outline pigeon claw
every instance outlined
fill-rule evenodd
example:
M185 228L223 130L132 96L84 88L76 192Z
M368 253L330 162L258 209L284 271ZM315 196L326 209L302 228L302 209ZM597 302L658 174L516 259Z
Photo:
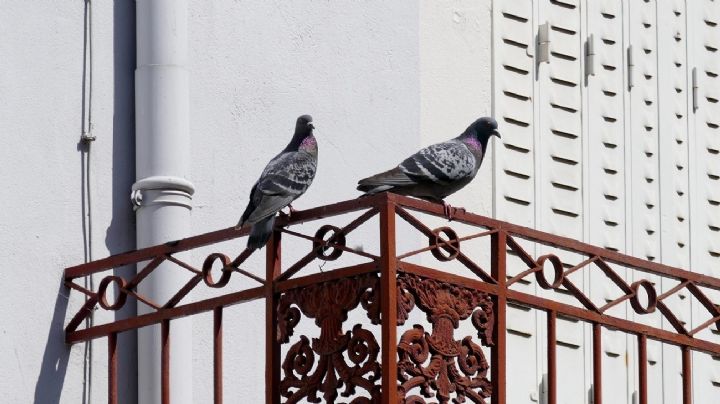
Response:
M449 220L447 221L452 221L453 219L453 214L452 210L454 209L451 205L444 201L442 201L443 206L443 210L445 217Z
M465 209L461 207L459 208L451 206L450 204L444 201L442 201L443 207L443 211L444 215L448 220L449 221L453 221L458 212L465 213L466 211Z
M288 219L291 218L294 213L298 211L297 210L293 208L292 204L290 204L286 207L288 208L288 213L283 212L285 211L281 211L281 212L282 215L287 217Z

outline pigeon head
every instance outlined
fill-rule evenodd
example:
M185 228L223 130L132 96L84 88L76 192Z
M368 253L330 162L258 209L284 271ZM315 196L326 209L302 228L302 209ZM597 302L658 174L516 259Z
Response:
M309 115L302 115L296 120L295 135L301 134L305 136L311 134L314 127L312 117Z
M469 132L476 136L482 143L486 144L490 136L496 136L499 138L501 137L498 131L498 125L495 119L491 117L483 117L478 119L470 125L466 131L466 133Z
M315 129L311 115L302 115L297 119L293 138L285 149L287 151L293 151L304 150L310 152L317 149L317 144L313 135L313 130Z

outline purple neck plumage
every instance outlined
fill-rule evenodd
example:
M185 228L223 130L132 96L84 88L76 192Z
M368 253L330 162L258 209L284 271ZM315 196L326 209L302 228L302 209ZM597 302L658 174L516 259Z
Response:
M300 132L296 132L290 142L286 147L284 151L286 152L291 151L306 150L305 148L309 147L316 146L316 141L312 133L311 129L307 129Z
M487 138L484 142L478 138L477 133L469 128L457 138L460 140L472 150L477 150L482 151L486 149L487 143Z
M310 135L306 136L301 142L298 149L302 151L311 152L317 150L317 142L315 138L311 133Z

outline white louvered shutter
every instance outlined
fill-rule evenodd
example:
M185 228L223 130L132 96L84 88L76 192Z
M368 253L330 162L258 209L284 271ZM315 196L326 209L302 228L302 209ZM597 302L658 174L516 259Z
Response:
M533 56L534 48L533 9L531 0L498 1L494 7L495 87L495 114L498 119L503 142L496 142L497 167L496 176L497 189L495 205L498 219L509 220L517 224L529 227L535 227L534 212L534 156L533 141L534 119L533 108L534 62Z
M660 223L658 163L658 140L657 57L657 30L655 1L632 1L630 5L630 55L632 66L630 74L631 87L630 96L630 116L631 172L633 254L648 260L660 260Z
M493 64L495 81L494 92L495 116L499 123L503 142L495 142L495 210L497 218L528 227L535 227L535 182L534 115L533 106L535 81L533 4L531 0L520 0L504 1L494 2L493 15L494 22L493 41L495 59ZM524 307L510 306L507 315L508 340L507 371L513 386L507 390L507 401L514 403L532 403L532 398L537 396L537 387L541 377L538 370L537 312ZM513 276L527 267L516 257L509 253L507 263L508 273ZM526 283L518 286L525 292L533 294L535 290L535 283ZM534 246L523 242L523 247L534 254Z
M696 85L695 103L690 96L690 122L692 136L689 140L691 163L691 259L693 271L720 278L720 8L720 2L708 0L694 0L688 2L689 52L690 64L695 72L690 74L689 87ZM720 396L720 358L701 354L693 354L693 394L697 402L710 402ZM693 325L696 326L709 316L697 301L693 301ZM720 336L714 330L706 330L700 333L703 338L709 338L720 344ZM717 293L710 296L716 303L720 301L720 297Z
M581 5L579 0L540 0L538 10L538 24L547 24L549 47L547 55L538 54L541 60L547 57L547 62L541 62L538 67L537 120L537 142L536 146L539 171L537 182L537 227L545 231L579 240L584 240L583 195L582 93L582 66ZM562 403L581 403L587 396L587 380L582 372L577 371L586 367L584 332L585 324L558 316L557 324L557 341L558 379L563 380L562 387L558 389L558 400ZM580 262L582 258L576 255L556 250L552 250L566 265L571 266ZM553 293L564 303L577 304L575 298L543 290L540 294ZM579 288L584 289L584 274L580 273L572 279Z
M628 171L625 167L625 118L624 103L626 95L624 80L623 6L621 0L587 1L586 63L585 72L587 100L586 131L583 137L588 144L587 181L586 195L588 209L589 243L617 251L626 252L626 205L628 201L625 191ZM625 333L603 329L603 383L606 387L603 392L603 399L612 403L628 403L631 397L628 393L631 389L632 369L627 367L628 337ZM599 271L589 271L589 288L592 299L599 304L604 304L617 298L623 293ZM626 318L626 306L620 305L611 309L609 314ZM626 277L628 272L622 268L613 267L621 276Z
M532 1L494 0L495 110L503 135L503 144L497 144L495 208L498 218L640 257L720 277L720 26L720 0L538 0ZM514 376L507 402L532 403L533 378L545 372L544 315L512 307L508 319L509 341L508 371ZM559 403L588 403L592 380L592 358L588 325L558 318ZM637 396L636 337L603 329L604 401L630 404ZM648 341L649 402L673 404L681 401L681 367L678 347ZM693 358L693 384L695 403L720 395L720 359L697 353ZM599 304L618 298L619 291L595 270L572 280ZM685 291L664 300L681 321L697 325L708 317L694 298ZM638 316L626 305L618 305L610 314L659 327L670 328L659 314ZM614 267L628 282L648 278L662 292L676 283ZM547 22L549 53L543 55L534 40ZM513 275L526 267L509 254L507 271ZM532 282L519 287L523 290L543 296L550 295ZM580 257L554 250L568 266L578 262ZM541 246L525 245L536 257L547 251ZM702 335L720 341L719 333L707 330ZM577 306L572 296L552 297ZM535 355L539 368L528 366L528 358ZM693 83L697 84L697 97L693 100ZM720 295L710 297L720 303Z
M690 246L689 189L688 130L688 80L686 8L684 0L671 0L657 2L658 71L659 123L659 161L661 232L661 261L666 264L689 269ZM666 403L682 402L682 390L678 382L682 369L682 359L680 350L676 346L664 345L662 355L664 399ZM680 321L690 324L690 301L685 290L668 298L664 301L673 311ZM672 288L677 282L664 279L661 286L664 291ZM674 330L667 320L663 320L663 328L670 330Z
M590 183L587 192L591 214L588 220L590 228L590 243L616 251L626 252L625 225L626 220L625 205L627 200L625 196L626 175L625 164L625 124L623 107L625 94L624 77L623 17L622 0L601 0L588 2L588 39L594 49L594 55L586 69L586 76L592 71L594 75L587 77L588 107L588 132L586 137L590 148L588 166Z
M645 1L628 1L629 36L628 62L629 102L629 157L631 210L630 208L631 254L644 259L657 261L661 260L660 227L659 133L658 102L658 93L657 9L655 0ZM663 403L663 390L662 345L654 341L648 341L648 394L649 402ZM634 320L658 327L662 325L660 315L640 316L633 312L631 316ZM660 286L658 277L640 273L634 273L633 281L644 277Z

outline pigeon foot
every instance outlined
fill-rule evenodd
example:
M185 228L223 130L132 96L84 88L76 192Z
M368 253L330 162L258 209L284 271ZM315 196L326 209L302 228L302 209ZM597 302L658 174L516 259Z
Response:
M452 221L453 220L453 216L452 211L453 207L448 203L443 200L443 202L442 200L444 214L448 221Z
M280 211L281 214L289 219L290 218L291 218L293 214L297 212L298 211L294 208L293 208L292 204L290 204L286 207L288 208L288 213L283 212L285 211Z
M449 221L453 221L458 211L465 213L466 211L465 209L461 207L459 208L451 206L451 205L443 200L442 202L443 206L443 211L444 215L448 220Z

